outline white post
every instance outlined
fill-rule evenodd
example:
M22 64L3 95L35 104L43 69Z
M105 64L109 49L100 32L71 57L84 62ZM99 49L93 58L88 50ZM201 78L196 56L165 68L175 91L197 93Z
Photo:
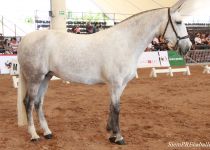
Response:
M186 66L186 75L191 75L190 71L189 66Z
M169 74L172 78L173 76L173 72L171 67L167 68L169 69Z
M54 30L58 30L61 31L66 32L66 1L64 0L51 0L51 23L50 28Z
M207 64L206 66L205 64L203 72L205 75L205 73L210 74L210 68Z
M155 68L152 68L150 75L150 77L155 77L156 79L157 75L156 70Z

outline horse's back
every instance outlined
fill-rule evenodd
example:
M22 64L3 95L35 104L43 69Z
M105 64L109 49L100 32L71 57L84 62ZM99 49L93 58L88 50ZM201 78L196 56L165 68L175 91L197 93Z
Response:
M103 32L90 35L78 35L69 33L65 33L54 31L36 31L25 36L22 41L19 48L18 53L18 58L20 65L29 75L34 71L44 74L50 71L54 73L57 76L66 80L72 81L93 84L91 83L103 82L110 79L113 79L113 75L121 74L124 72L128 72L132 66L125 62L129 61L128 56L122 52L125 47L121 41L115 40L115 43L113 43L114 37L112 33L107 32ZM109 36L106 34L109 33Z
M54 73L55 75L64 79L65 80L70 80L72 81L89 83L102 82L101 75L101 61L102 61L101 57L100 52L93 48L91 48L92 41L91 36L87 35L78 35L53 31L36 31L38 32L33 32L25 36L22 40L19 47L18 54L18 59L21 67L26 74L30 74L34 71L38 72L41 74L45 74L50 71Z

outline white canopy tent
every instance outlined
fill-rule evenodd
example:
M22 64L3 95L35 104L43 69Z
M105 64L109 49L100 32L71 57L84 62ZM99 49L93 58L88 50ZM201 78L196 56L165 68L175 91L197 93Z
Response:
M102 12L106 13L110 18L115 19L120 21L123 20L133 14L135 14L143 11L152 9L165 7L169 7L176 3L179 0L90 0L93 2L100 8ZM183 6L181 10L181 14L187 19L189 20L189 16L191 18L198 18L196 19L201 21L199 22L204 22L204 17L205 19L206 17L205 22L210 22L210 10L209 8L210 4L210 0L187 0ZM113 16L109 15L111 14L116 14Z
M21 0L17 1L13 0L0 0L1 4L0 9L0 17L5 19L0 19L5 21L0 21L0 33L4 31L4 35L13 35L16 31L17 35L23 35L34 30L36 25L25 22L28 20L33 20L34 16L38 16L40 20L41 19L49 18L50 0ZM167 7L171 6L179 0L66 0L66 8L73 12L94 12L99 13L103 12L112 19L116 19L116 21L121 21L134 14L147 10L158 8ZM210 23L210 11L209 7L210 5L210 0L187 0L182 9L181 12L184 17L184 21L187 23ZM4 28L1 26L2 22L5 24ZM112 25L114 23L111 21ZM77 9L82 8L79 10Z

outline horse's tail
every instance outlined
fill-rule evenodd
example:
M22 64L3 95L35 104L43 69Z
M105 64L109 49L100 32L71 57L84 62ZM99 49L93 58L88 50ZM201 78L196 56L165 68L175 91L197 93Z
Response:
M21 71L21 69L19 75L18 90L18 95L17 99L18 97L17 104L18 120L18 126L22 126L27 125L27 120L26 111L24 103L24 101L26 94L26 81Z

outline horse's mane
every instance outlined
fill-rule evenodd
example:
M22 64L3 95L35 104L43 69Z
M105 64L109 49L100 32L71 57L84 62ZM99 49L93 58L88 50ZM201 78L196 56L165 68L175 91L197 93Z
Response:
M120 24L129 20L137 16L142 15L145 13L154 11L167 8L169 7L161 7L163 8L158 8L144 11L141 12L133 15L125 19L119 23L117 24Z

